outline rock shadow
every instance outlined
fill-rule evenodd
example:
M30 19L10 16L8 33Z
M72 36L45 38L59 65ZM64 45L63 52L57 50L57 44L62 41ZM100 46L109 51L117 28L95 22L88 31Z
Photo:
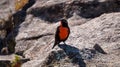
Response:
M92 49L87 48L79 49L73 46L66 44L59 44L58 47L62 49L58 50L55 50L51 51L45 60L45 62L44 60L41 66L44 67L53 67L57 65L60 66L62 65L63 66L70 63L71 64L72 62L72 64L77 66L78 67L86 67L86 63L83 61L88 60L90 60L95 57L96 53L97 53L95 49L94 48Z
M71 58L71 62L74 64L78 64L79 66L80 67L86 67L86 63L84 62L84 58L83 60L81 53L80 55L80 50L77 48L69 45L63 44L59 44L61 45L57 45L62 49L63 49L66 54L67 55L70 60Z

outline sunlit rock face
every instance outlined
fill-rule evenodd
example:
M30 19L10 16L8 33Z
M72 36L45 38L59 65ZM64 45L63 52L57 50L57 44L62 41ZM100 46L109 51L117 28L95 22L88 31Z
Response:
M8 52L16 53L17 54L21 55L26 58L29 58L30 60L22 65L22 67L73 67L103 67L115 67L120 66L120 37L119 32L120 34L120 11L120 4L118 0L29 0L26 5L25 3L19 10L15 11L15 0L5 0L1 0L0 3L0 50L1 52L2 48L7 46ZM71 32L67 40L66 41L66 45L62 43L58 44L53 50L52 47L54 43L54 39L56 28L60 25L59 20L63 18L67 18L68 22Z

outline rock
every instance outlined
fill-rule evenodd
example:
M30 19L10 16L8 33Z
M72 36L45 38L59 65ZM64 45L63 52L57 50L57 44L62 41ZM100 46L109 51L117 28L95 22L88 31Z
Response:
M8 17L4 19L1 19L1 21L0 21L0 40L1 40L1 45L0 45L0 54L1 54L1 52L5 52L3 51L5 47L5 49L9 49L10 51L9 52L14 52L14 51L11 51L11 49L9 49L9 47L12 47L13 44L11 45L9 42L14 42L14 41L10 41L10 39L13 39L13 37L10 37L10 39L8 40L7 37L9 33L11 33L12 30L13 30L14 25L13 25L12 18L11 14L8 15ZM8 50L4 50L7 51L8 54ZM9 43L10 45L8 45ZM12 49L14 49L12 48ZM1 51L1 50L3 50ZM3 49L2 48L3 48Z
M89 19L97 17L104 13L116 12L120 11L119 4L117 4L116 0L109 0L111 1L107 0L61 0L63 1L51 0L48 1L44 0L45 1L39 0L41 1L37 0L35 4L28 10L28 13L32 14L33 16L41 18L43 20L51 22L55 22L64 17L68 18L72 17L74 13L75 13L81 17L87 19ZM38 5L41 4L43 5Z
M7 35L13 30L12 14L14 12L14 5L13 4L14 3L14 0L9 1L9 0L2 0L0 1L0 54L1 54L1 50L4 50L5 47L5 51L7 51L10 50L9 52L11 52L11 49L9 49L9 47L7 47L9 45L7 44ZM11 44L10 46L12 46ZM12 37L11 37L12 38ZM8 50L7 50L8 49ZM3 51L4 52L4 51Z
M15 51L15 46L16 42L15 44L15 38L17 34L17 29L21 23L25 20L26 14L26 10L33 5L35 1L34 0L30 0L29 3L28 1L26 5L25 3L23 6L20 6L21 10L17 12L15 12L14 8L10 8L13 7L17 7L19 10L19 6L14 4L15 2L15 0L8 1L6 0L4 2L3 0L0 4L1 5L0 10L0 41L1 39L0 44L1 42L0 49L0 55L2 51L3 52L4 52L4 47L5 48L9 49L7 50L5 50L6 51L10 53L14 53ZM29 0L27 0L24 2L26 3L26 1L27 1ZM21 8L22 7L24 8Z
M71 33L67 41L66 40L67 46L65 46L62 44L61 43L60 46L57 46L52 51L51 47L53 46L54 39L54 35L48 35L41 37L39 37L38 36L45 34L50 33L54 34L56 26L58 25L58 23L54 23L50 24L45 21L42 20L37 18L33 18L31 22L32 23L28 22L28 18L32 18L33 17L32 15L28 15L25 22L24 21L21 25L21 28L18 30L20 31L17 37L16 38L17 45L16 48L17 51L25 51L23 55L27 58L31 58L31 61L27 62L28 63L23 64L23 67L29 67L29 65L35 67L43 65L43 67L46 66L53 66L60 65L60 67L62 67L61 65L65 66L70 65L71 67L74 66L74 63L72 63L72 60L76 59L75 56L81 59L75 62L75 67L76 67L83 64L86 66L90 67L95 66L110 66L109 64L113 65L117 63L116 62L120 63L119 57L119 45L120 47L119 40L119 25L120 13L110 13L108 14L104 14L101 16L87 22L81 25L77 26L72 26L71 22L72 22L72 19L69 23L71 31ZM96 43L100 45L99 46L108 54L105 54L105 55L98 52L93 48ZM73 55L72 59L68 57L70 52L70 57L71 56ZM38 37L35 39L29 39L33 37ZM63 45L66 49L59 47ZM80 51L76 54L71 54L77 52L76 50ZM77 63L81 61L82 60L81 64ZM32 65L30 65L30 64L32 63L36 63ZM30 25L26 25L26 21L27 23ZM60 60L57 60L57 58L60 58ZM73 52L69 51L70 50L74 51ZM66 50L68 53L68 54L65 52ZM49 64L47 63L50 62ZM75 48L77 49L73 49ZM60 50L60 54L59 52ZM74 19L73 21L74 22ZM68 46L70 47L67 47ZM84 48L86 49L83 49ZM54 59L51 59L52 58Z
M96 3L96 2L89 1L81 2L79 2L84 4L81 6L83 10L86 10L85 13L82 13L83 15L76 13L73 12L73 17L69 18L69 24L71 29L71 33L69 38L66 42L68 45L73 46L78 49L80 53L77 53L77 54L80 59L80 60L77 61L83 61L84 66L105 66L109 66L110 63L114 63L112 65L117 64L113 62L119 61L119 60L115 58L118 58L118 56L110 53L114 53L114 49L118 51L115 53L119 54L119 30L118 31L117 29L119 29L119 16L120 14L118 13L103 14L102 16L98 17L100 15L103 13L113 11L113 8L114 7L110 7L111 9L108 8L108 5L114 4L116 8L115 11L120 11L118 10L120 9L117 10L117 4L115 3L111 0L109 4L108 1L104 1L98 2L99 4ZM44 14L49 8L51 8L57 5L61 7L61 6L66 3L65 1L57 2L58 3L54 5L54 4L46 6L46 2L41 1L45 4L41 6L41 5L38 6L39 1L38 1L28 10L29 16L28 14L24 22L22 23L20 29L19 27L19 32L16 38L16 43L17 41L16 48L16 52L23 51L25 51L24 54L26 58L30 58L32 60L28 62L24 64L23 63L23 67L31 66L35 67L36 66L42 66L40 65L47 66L51 65L49 66L59 65L59 64L64 66L65 65L66 67L66 64L72 66L75 64L73 63L72 63L70 58L64 59L62 59L67 57L68 57L66 53L63 50L65 49L61 49L56 46L55 50L51 50L54 40L54 35L45 35L49 33L54 34L56 26L57 28L58 23L54 23L50 24L51 20L45 18L50 18L49 17L50 14L50 17L52 13L47 13L48 15ZM97 50L92 47L96 44L96 43L100 45L103 50L108 54L106 55L100 54L98 50L98 53ZM57 57L61 56L62 55L63 57L63 58L59 60L56 60L56 58L50 59L53 55L53 57L57 55L58 54L59 54ZM114 61L113 59L108 61L109 58L107 56L114 56ZM95 13L93 8L92 7L96 5L97 5L98 9L95 8ZM70 61L68 63L64 64L66 59L68 61ZM82 64L80 64L76 62L76 66L78 66ZM76 20L81 20L82 18L84 19L81 21L81 23ZM109 9L108 10L104 10L103 7L107 8ZM73 4L75 3L71 2L67 5ZM42 19L41 17L41 13L42 13L43 14ZM62 51L62 54L58 53L60 52L58 51ZM54 20L58 20L59 15L58 17ZM51 3L52 3L52 0L48 1ZM92 11L91 10L92 9L93 13L88 13ZM50 64L46 64L49 62L50 60ZM32 63L34 63L33 65L29 65ZM58 4L62 2L63 4L61 5L62 4ZM89 10L88 6L91 7ZM100 13L96 11L101 11ZM91 18L92 18L94 19L92 21ZM105 62L105 64L101 63L104 62ZM95 5L91 5L95 3ZM53 12L55 8L53 8ZM53 13L53 15L57 15L55 14ZM43 17L44 16L45 17L43 20ZM74 59L75 55L74 57L71 59ZM117 33L116 34L116 29L117 31ZM70 49L69 47L67 50ZM75 49L72 50L75 51ZM40 10L39 9L37 8L40 8ZM85 11L80 11L83 12ZM94 18L95 17L97 17L97 18ZM75 24L73 23L76 22ZM73 53L75 52L70 52ZM95 60L90 60L93 59ZM103 59L104 57L104 61Z
M12 67L10 66L14 67L15 63L18 64L16 63L21 63L22 64L27 61L29 61L29 59L24 58L20 56L13 54L9 55L1 55L0 58L0 63L1 67Z
M108 54L97 44L95 44L93 48L97 51L103 54Z
M0 19L5 19L6 20L8 18L9 14L14 13L14 0L9 0L11 1L7 0L1 0L0 3Z
M14 11L14 7L13 5L14 1L12 0L8 3L8 1L6 0L2 0L0 4L4 6L0 6L0 10L2 9L2 11L0 11L0 17L1 17L0 22L0 44L6 43L8 46L8 50L14 53L14 50L16 54L24 55L25 58L30 58L30 61L27 62L22 65L22 67L51 67L49 66L56 67L87 67L100 67L100 66L104 67L109 66L107 67L114 66L119 66L120 62L119 63L120 55L120 41L120 34L119 36L120 30L119 32L120 24L119 22L120 18L120 10L119 1L117 0L58 0L29 0L29 2L22 9L17 12ZM59 24L58 21L62 18L67 18L71 31L71 33L67 41L66 40L66 45L61 43L61 44L52 49L50 48L53 46L54 40L54 35L56 28ZM9 20L9 14L10 16L12 12L12 18L11 16ZM0 49L2 49L1 46L4 47L1 45L0 46ZM10 3L10 6L7 5ZM7 8L10 7L9 9Z
M29 0L15 0L15 10L17 11L21 9L27 4Z

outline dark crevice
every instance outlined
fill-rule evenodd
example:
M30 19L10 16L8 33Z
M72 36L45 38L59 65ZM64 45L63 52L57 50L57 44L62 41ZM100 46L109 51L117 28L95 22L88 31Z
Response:
M47 34L43 34L36 36L25 38L19 39L22 40L36 40L45 36L54 35L51 33L45 33Z
M7 61L0 61L0 67L11 67L10 61L6 60Z
M100 46L99 44L95 44L93 48L100 53L105 54L107 54Z

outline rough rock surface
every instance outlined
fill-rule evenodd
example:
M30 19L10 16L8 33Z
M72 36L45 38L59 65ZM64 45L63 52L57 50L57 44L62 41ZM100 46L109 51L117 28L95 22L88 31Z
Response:
M10 6L10 2L7 0L1 0L0 3L0 55L1 53L2 48L7 46L8 45L4 43L6 43L6 38L7 36L13 28L11 20L11 14L12 10L11 6L12 8L12 3ZM13 0L10 1L13 2Z
M47 0L49 1L43 0L45 1L41 0L37 0L35 4L28 10L28 13L32 14L33 16L41 18L43 20L51 22L57 21L64 16L68 18L72 17L74 13L75 13L81 17L84 18L89 19L97 17L104 13L116 12L120 11L119 1L117 0L60 0L62 1L58 0ZM42 5L38 5L40 4L42 3Z
M63 6L62 4L61 6L61 2L55 1L53 2L50 0L52 4L46 4L49 2L43 2L45 3L41 6L42 5L36 5L39 4L39 1L34 4L28 11L29 15L28 14L25 20L20 26L21 26L19 29L19 33L16 38L16 43L17 41L16 47L16 51L25 51L24 54L26 58L30 58L32 60L28 62L24 64L23 63L23 67L30 67L28 66L35 67L44 67L48 66L73 67L73 66L77 67L81 66L85 67L85 66L89 67L98 66L96 67L103 66L115 66L117 63L119 67L120 62L119 57L119 45L120 47L119 40L119 24L120 14L118 13L103 14L102 16L98 17L96 16L98 16L102 14L103 13L107 13L115 11L116 12L118 8L116 6L108 7L108 5L116 5L116 4L109 2L111 3L105 2L107 1L98 2L99 4L100 5L96 4L97 6L91 4L96 3L97 2L90 1L92 2L86 1L82 3L88 6L81 5L83 9L81 12L86 12L79 14L77 11L79 6L76 7L76 10L71 9L74 7L69 6L71 10L70 14L67 15L74 15L70 18L68 17L69 24L70 26L71 32L70 36L66 42L68 44L64 46L63 44L56 46L56 48L52 50L51 48L54 42L54 35L53 35L57 26L60 24L58 23L48 23L53 21L54 20L59 20L61 16L64 16L64 11L69 10L69 11L66 12L69 13L70 9L66 9L62 11L60 15L56 16L56 13L49 13L50 11L53 12L60 6L60 7L64 7L63 5L68 5L69 5L73 2L71 0L70 4L66 4L66 3L67 0L62 2ZM102 54L95 50L94 47L95 44L97 44L101 46L102 48L107 54ZM55 2L56 7L57 5L59 6L54 8L54 2ZM93 20L89 20L94 17L96 17L98 18L91 19ZM99 8L92 8L94 6ZM92 9L87 8L89 7L87 6L92 7L90 8ZM94 12L92 13L88 13L92 11ZM54 19L54 17L57 17L57 19ZM51 20L47 19L48 18L53 19ZM46 5L49 5L48 8ZM104 9L108 8L105 11ZM97 11L101 11L100 13ZM115 9L112 8L116 7ZM86 11L82 11L85 10L86 8ZM42 8L42 11L39 11L41 10ZM52 9L53 7L53 11ZM34 61L34 65L33 63Z
M101 66L105 66L109 67L110 66L114 67L116 64L116 67L119 66L120 62L119 63L120 55L120 43L120 34L119 36L120 30L119 31L120 25L120 21L119 23L120 17L120 13L112 13L108 14L104 14L101 16L91 20L79 26L71 26L72 20L70 21L69 22L71 33L67 41L66 40L67 45L64 46L63 44L59 45L59 48L57 45L55 49L51 49L52 46L54 41L54 35L47 36L47 35L37 39L31 39L28 37L33 37L33 35L39 36L40 35L47 34L48 32L54 34L55 30L54 30L58 24L59 23L47 24L49 23L44 23L39 19L34 18L30 25L26 26L26 28L22 27L23 25L24 27L24 22L19 31L21 32L16 38L16 40L20 40L21 41L17 41L17 45L24 45L22 46L18 46L20 47L24 50L25 50L24 54L26 58L31 58L31 61L27 62L28 63L23 64L23 67L30 67L28 66L35 67L39 67L43 64L43 66L48 63L49 61L48 66L52 64L55 65L60 65L60 67L64 67L65 66L64 65L68 67L70 66L72 67L75 65L70 63L75 58L76 55L78 58L85 57L81 55L86 55L86 53L88 57L83 58L79 60L77 61L76 59L76 63L81 60L82 60L86 66L89 67L97 66L97 67ZM102 48L107 54L105 54L95 53L98 51L93 48L95 44L99 44ZM74 55L74 54L68 54L70 53L75 53L75 55L74 57L70 58L69 57L70 55ZM45 60L45 58L49 59L43 63L43 62L41 62ZM16 50L21 49L16 46ZM52 41L53 42L49 44L50 41ZM86 48L88 51L88 53L87 54ZM91 50L95 51L93 52L93 54ZM82 59L83 59L85 60L83 61ZM33 63L34 61L35 63L35 64ZM85 53L83 52L86 51ZM49 58L46 57L51 57ZM24 28L24 32L23 30ZM59 55L57 56L55 55ZM90 59L89 57L90 55ZM68 61L68 57L69 59ZM62 64L63 66L61 66ZM77 67L76 65L75 67ZM60 55L60 58L59 56ZM51 58L52 57L54 58ZM56 59L57 58L59 59ZM33 65L30 65L31 64Z
M9 46L15 42L15 51L16 53L21 55L22 53L20 52L23 52L23 56L26 58L30 58L30 61L27 62L22 65L22 67L119 67L120 65L120 21L120 7L120 1L118 0L30 0L28 4L21 10L17 12L15 14L14 11L13 4L14 0L10 1L11 5L10 7L13 11L12 11L14 14L13 15L14 29L11 25L10 27L12 27L11 31L7 34L6 33L6 29L0 30L0 43L2 42L1 38L6 38L9 43L8 44ZM54 36L56 28L59 25L58 20L65 17L66 17L69 23L71 33L67 41L66 40L66 45L62 43L54 48L55 49L50 48L53 46L54 40ZM5 15L6 16L0 15L0 17L4 18L9 17L9 9L4 9L3 11L0 9L3 13L0 13ZM8 6L7 0L0 0L2 1L0 4L5 6L0 6L0 8L2 8ZM0 28L4 27L6 24L6 22L10 22L10 20L5 21L5 23L0 18ZM10 41L12 36L14 37L12 41ZM7 13L4 12L7 10ZM1 50L1 46L0 44L0 48ZM14 36L13 35L12 33L14 33Z

